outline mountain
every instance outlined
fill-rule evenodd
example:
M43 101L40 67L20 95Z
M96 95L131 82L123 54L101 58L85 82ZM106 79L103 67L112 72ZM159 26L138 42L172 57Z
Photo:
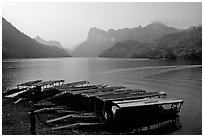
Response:
M131 29L127 28L116 30L111 29L111 30L106 31L96 28L91 28L89 31L87 40L78 45L73 53L74 56L86 56L88 57L97 56L104 51L112 46L116 43L118 42L122 42L128 40L132 40L142 42L152 42L156 39L160 38L166 34L174 33L179 31L179 30L172 27L169 27L161 23L153 23L143 27L139 26Z
M69 57L70 55L64 50L58 47L54 46L50 46L41 44L34 40L28 36L21 32L10 23L8 22L3 18L2 19L2 58L38 58L57 57Z
M64 48L60 43L59 41L51 41L53 40L47 41L38 36L37 36L33 38L35 40L39 43L45 45L53 46L60 47L58 48L64 49Z
M64 48L60 43L59 41L51 41L53 40L47 41L38 36L37 36L33 38L34 40L41 44L52 46L55 46L60 48L68 52L69 54L70 56L72 52L72 50L68 48Z
M72 57L72 50L68 48L65 48L65 49Z
M119 42L117 43L112 47L108 49L98 56L103 57L124 58L136 58L140 57L153 58L163 58L174 59L178 57L180 58L191 59L191 60L198 59L202 59L202 27L194 27L189 29L174 33L165 35L161 38L160 39L156 39L153 43L147 43L129 40L130 41Z
M100 57L113 58L132 58L132 57L137 55L138 58L146 58L149 56L145 54L147 53L146 52L151 50L151 48L152 44L148 43L138 42L140 41L126 40L128 41L120 42L119 42L115 44L110 48L106 50L98 56Z
M152 57L161 58L177 58L177 57L194 60L195 59L202 59L202 27L200 26L198 27L192 27L186 30L176 33L163 36L161 39L155 40L151 53L155 55Z

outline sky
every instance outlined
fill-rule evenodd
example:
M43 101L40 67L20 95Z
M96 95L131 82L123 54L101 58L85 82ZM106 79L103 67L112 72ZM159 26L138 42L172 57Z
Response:
M2 16L19 30L32 38L38 36L46 40L60 41L61 45L67 48L71 48L79 44L87 39L89 29L92 27L96 27L105 30L114 29L131 28L141 26L145 26L153 22L158 21L170 26L184 29L193 26L202 25L202 2L176 2L172 3L166 2L136 2L128 3L110 2L98 3L100 2L93 3L85 2L81 3L79 2L75 3L69 2L11 2L4 2L2 5Z

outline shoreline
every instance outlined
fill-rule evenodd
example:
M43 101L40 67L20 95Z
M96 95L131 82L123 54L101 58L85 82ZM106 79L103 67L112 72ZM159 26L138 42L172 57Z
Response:
M2 98L2 135L31 135L30 128L30 122L29 115L26 113L31 110L31 106L30 104L25 102L15 105L11 99L7 98ZM40 115L37 115L36 122L36 131L37 135L50 135L54 134L57 135L61 133L61 134L72 135L76 134L74 131L70 130L66 130L58 132L52 132L48 125L46 127L44 123L40 121L41 117Z

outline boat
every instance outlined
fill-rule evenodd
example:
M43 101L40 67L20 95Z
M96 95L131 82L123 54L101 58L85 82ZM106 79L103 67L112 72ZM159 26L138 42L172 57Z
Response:
M142 89L128 89L123 86L110 86L103 84L92 85L87 81L82 81L67 83L65 85L64 80L51 80L47 81L32 81L25 83L20 84L16 87L23 90L12 92L13 94L7 93L6 97L16 98L15 104L23 101L32 102L35 109L34 112L36 114L44 114L51 113L56 114L57 117L52 117L51 119L45 120L47 124L53 124L56 122L65 124L62 126L56 126L50 129L54 130L63 129L81 126L92 125L112 125L115 127L122 127L133 126L139 128L142 126L149 126L149 125L177 118L179 112L184 101L180 99L171 99L167 98L167 94L162 91L149 91ZM76 119L77 123L66 123L71 121L69 119Z
M110 110L106 109L104 114L104 118L106 122L110 122L119 124L123 124L136 125L140 124L149 123L148 124L160 121L168 120L172 118L175 118L180 111L181 107L181 106L184 102L183 100L177 99L157 98L144 98L142 99L129 100L117 101L113 101Z
M19 92L26 89L27 88L20 88L22 89L16 88L10 88L12 89L8 89L2 93L2 95L3 97L8 96L15 93Z
M3 97L6 96L7 96L20 92L25 90L34 84L41 82L43 80L33 80L31 81L22 83L17 85L18 86L10 89L8 89L2 93Z

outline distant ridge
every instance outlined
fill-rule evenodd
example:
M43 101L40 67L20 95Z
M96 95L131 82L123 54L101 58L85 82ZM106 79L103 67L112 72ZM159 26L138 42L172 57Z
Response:
M181 58L193 60L201 60L202 58L202 27L200 26L198 27L190 27L189 29L174 33L164 35L162 38L158 39L151 43L147 43L130 40L122 42L119 42L115 44L110 48L106 50L98 56L101 56L99 57L124 58L153 58L172 59Z
M102 30L95 27L96 28L91 28L88 33L88 37L86 41L83 42L76 47L74 52L72 53L74 57L75 56L95 57L97 56L107 49L111 47L116 43L118 42L122 42L128 40L132 40L142 42L152 42L156 39L160 38L166 34L170 34L172 33L179 32L179 30L175 28L171 27L169 27L161 23L155 22L144 27L138 26L140 27L130 28L132 29L127 28L116 30L111 29L107 31Z
M59 41L51 41L53 40L47 41L38 36L37 36L32 39L36 40L38 43L51 46L56 46L62 49L65 49L60 43Z
M54 46L49 46L41 44L37 42L28 36L21 32L10 23L8 22L3 18L2 19L2 57L3 59L10 58L39 58L58 57L70 57L70 55L64 50L58 47Z

